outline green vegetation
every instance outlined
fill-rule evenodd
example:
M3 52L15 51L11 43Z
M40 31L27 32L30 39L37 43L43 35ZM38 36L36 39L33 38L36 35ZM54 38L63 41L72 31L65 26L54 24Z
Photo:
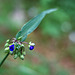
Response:
M11 75L32 75L71 75L69 74L73 75L74 73L75 57L75 21L75 1L73 0L31 0L33 1L27 0L10 0L3 1L5 0L0 0L0 62L4 58L6 54L4 52L4 46L5 42L9 37L9 39L15 37L16 34L24 24L37 15L43 11L46 10L54 8L58 8L58 10L45 16L45 17L42 22L41 22L39 26L32 34L28 35L28 37L26 40L27 42L31 41L35 42L36 46L34 51L30 51L26 48L27 55L26 55L24 60L16 59L15 61L9 54L9 56L5 62L0 69L0 75L6 75L4 74Z

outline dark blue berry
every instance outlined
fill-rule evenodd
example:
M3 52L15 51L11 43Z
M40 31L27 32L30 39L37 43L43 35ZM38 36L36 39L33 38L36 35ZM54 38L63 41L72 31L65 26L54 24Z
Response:
M13 51L15 49L14 44L10 46L9 47L10 51Z
M33 50L34 48L34 46L30 46L30 48L28 49Z

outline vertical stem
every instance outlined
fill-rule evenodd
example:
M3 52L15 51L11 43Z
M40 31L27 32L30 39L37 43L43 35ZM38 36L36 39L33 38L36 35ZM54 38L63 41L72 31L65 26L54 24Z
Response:
M8 53L1 62L0 64L0 68L8 56L10 54Z

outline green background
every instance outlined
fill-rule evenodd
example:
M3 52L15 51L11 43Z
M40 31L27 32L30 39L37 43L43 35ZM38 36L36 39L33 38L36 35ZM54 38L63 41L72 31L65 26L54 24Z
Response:
M20 60L18 57L16 60L12 58L14 57L10 55L9 56L0 68L0 75L73 75L75 74L74 69L75 71L75 1L73 0L0 0L0 62L4 58L6 54L4 52L4 45L7 39L9 39L15 37L16 34L21 28L24 24L25 23L43 11L46 10L53 8L58 8L58 10L52 13L47 15L43 20L39 26L34 32L30 34L26 40L26 42L32 41L33 42L36 44L35 49L34 51L29 51L29 50L26 44L25 46L26 48L27 55L26 55L24 60Z

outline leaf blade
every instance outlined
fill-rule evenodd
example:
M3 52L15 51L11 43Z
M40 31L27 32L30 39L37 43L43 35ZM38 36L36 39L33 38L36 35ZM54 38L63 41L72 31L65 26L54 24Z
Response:
M22 42L26 39L27 35L34 31L38 26L41 22L45 16L45 15L57 10L56 8L54 9L47 10L38 15L29 21L25 24L24 25L21 29L17 34L16 37L17 40L18 38L18 37L22 36L22 41L21 39Z

